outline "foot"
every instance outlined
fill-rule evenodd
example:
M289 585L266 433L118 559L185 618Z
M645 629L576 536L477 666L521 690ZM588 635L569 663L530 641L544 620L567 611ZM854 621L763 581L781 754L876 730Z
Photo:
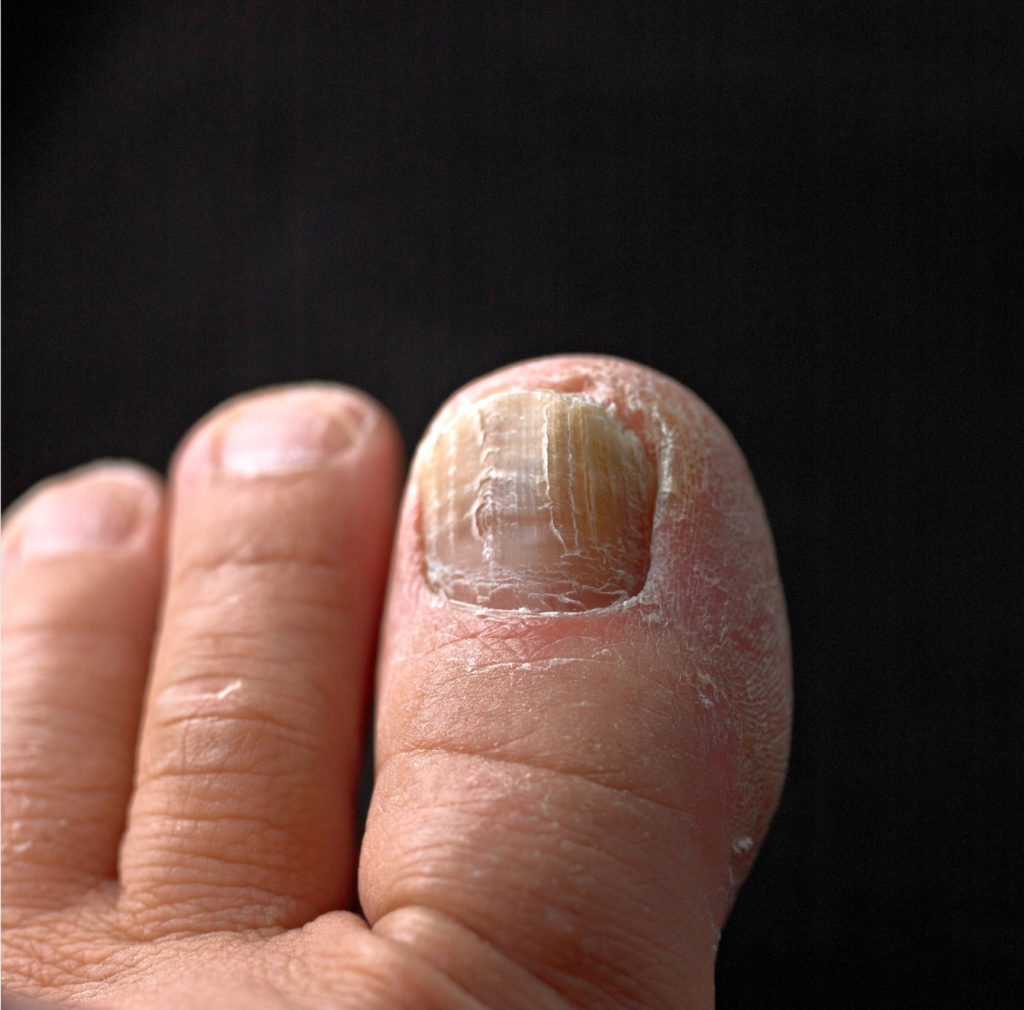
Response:
M693 394L662 376L622 360L563 356L516 365L470 385L444 406L417 452L396 522L401 453L394 425L370 398L341 386L311 385L260 392L231 401L198 425L178 450L168 488L142 467L100 462L40 485L10 510L3 543L3 962L5 986L29 998L66 1005L236 1007L711 1006L717 937L773 813L785 769L789 724L789 659L785 611L767 523L743 458L723 426ZM364 837L356 837L358 766L376 662L376 780Z

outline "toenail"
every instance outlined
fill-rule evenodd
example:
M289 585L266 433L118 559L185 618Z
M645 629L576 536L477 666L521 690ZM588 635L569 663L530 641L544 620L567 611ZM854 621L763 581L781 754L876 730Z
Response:
M639 593L648 572L656 473L639 438L616 416L587 395L541 390L501 391L464 407L427 441L417 469L422 501L422 520L427 579L433 589L449 599L499 609L534 611L578 611L609 606Z
M94 472L81 475L43 489L33 501L27 503L16 521L12 536L14 553L20 557L51 556L90 551L116 550L129 543L145 515L155 506L155 496L149 481L125 466L121 472Z
M240 409L220 431L219 452L215 451L221 472L233 476L258 476L302 471L322 464L351 446L365 425L366 411L348 396L294 392L252 403Z

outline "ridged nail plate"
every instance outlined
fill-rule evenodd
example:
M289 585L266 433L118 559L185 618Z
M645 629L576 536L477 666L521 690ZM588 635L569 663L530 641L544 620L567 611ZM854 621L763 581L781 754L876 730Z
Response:
M649 566L651 531L657 482L654 468L640 439L621 419L588 395L544 390L517 390L498 393L464 406L436 431L422 449L417 471L422 507L422 528L427 580L434 590L448 599L498 609L537 612L581 611L611 606L640 592Z

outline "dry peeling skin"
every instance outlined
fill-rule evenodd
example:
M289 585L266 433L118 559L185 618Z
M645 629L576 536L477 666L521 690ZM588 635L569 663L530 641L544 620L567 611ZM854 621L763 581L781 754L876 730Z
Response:
M453 600L499 609L539 612L578 611L608 606L633 596L641 589L647 575L656 478L639 437L586 394L532 390L497 393L467 407L436 433L426 453L434 462L422 479L427 578L433 588Z
M507 899L549 901L544 872L564 879L559 915L601 906L594 878L575 880L564 832L577 814L580 845L604 846L589 831L614 839L619 863L606 880L627 887L643 922L676 923L677 957L698 921L720 927L775 810L787 761L790 714L790 656L785 606L765 514L744 459L724 425L698 397L669 378L622 360L579 356L536 360L474 382L445 405L417 452L401 518L379 672L378 777L367 830L404 838L405 853L387 866L364 865L360 893L371 920L404 902L445 908L459 882L443 877L441 852L473 863L477 889L458 893L459 916L503 944L557 951L567 934L511 936L482 900L500 885L504 851L530 844L539 854L537 882ZM703 879L714 898L694 909L686 882ZM675 878L651 878L650 865L676 865ZM450 784L453 753L460 755L459 790ZM511 548L494 533L500 522L513 532ZM558 799L571 783L579 810ZM638 978L656 967L637 963Z
M557 622L537 635L571 640L574 620L582 642L591 630L591 620L626 620L661 641L676 689L686 687L715 722L715 735L737 741L741 767L735 769L736 815L731 845L737 879L746 872L774 811L787 764L791 698L788 624L770 530L743 455L725 426L696 395L665 376L624 360L580 356L532 361L478 380L447 402L418 449L400 534L409 545L397 557L421 559L393 576L413 596L427 590L427 603L473 608L460 634L488 636L493 621L506 633L527 635L533 621ZM533 574L527 576L511 556L503 556L490 535L499 511L525 502L523 529L533 528ZM614 550L571 559L586 576L566 586L571 556L557 557L555 531L607 534L611 523L620 524ZM490 453L470 494L457 490L458 467L472 467L471 445ZM541 446L547 470L520 472L514 462ZM598 484L587 486L577 461L588 462L600 477ZM471 585L465 570L483 562L487 576ZM509 608L528 625L509 627ZM391 613L401 621L400 592ZM600 638L590 645L592 655L601 654Z

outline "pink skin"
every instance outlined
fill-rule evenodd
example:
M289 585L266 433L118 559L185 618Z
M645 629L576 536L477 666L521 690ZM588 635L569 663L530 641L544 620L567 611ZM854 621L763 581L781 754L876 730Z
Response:
M784 607L766 522L746 467L728 432L696 397L662 376L623 361L574 356L528 363L475 382L444 407L435 426L463 403L504 389L543 388L590 394L617 411L643 440L662 476L646 587L628 604L579 614L518 614L449 603L442 611L423 577L417 483L410 481L400 521L380 664L377 801L371 812L360 877L362 902L372 921L407 904L442 909L505 949L520 950L519 961L583 1004L594 1004L594 979L575 980L572 965L603 960L651 986L679 971L681 951L691 963L690 990L708 992L717 934L763 834L781 786L789 721L788 639ZM548 927L528 915L508 916L509 903L542 904L556 879L562 882L558 912ZM573 874L573 850L601 849L608 873ZM534 848L529 869L510 880L505 868L524 861L523 846ZM387 833L387 861L376 860L378 830ZM453 751L461 756L458 775L449 770ZM477 881L469 891L448 874Z
M782 785L788 747L790 676L785 610L767 523L744 460L726 430L699 398L662 375L617 359L572 356L515 365L466 387L441 410L436 426L464 403L506 388L584 392L618 413L641 439L659 476L648 576L638 596L603 610L553 615L487 610L442 599L426 581L416 460L399 515L377 670L377 782L361 849L351 843L359 741L387 557L399 454L393 426L365 396L331 387L258 394L217 411L188 438L174 468L163 598L164 507L154 480L141 476L151 509L124 550L18 558L23 528L40 499L31 497L12 512L4 547L4 984L37 998L77 1005L709 1006L718 935L771 817ZM326 462L263 476L209 475L226 422L253 403L284 400L324 397L351 435L351 446ZM70 630L84 620L101 628L86 651ZM148 646L158 608L161 628L149 673ZM141 707L141 731L134 789L130 778ZM363 916L348 910L357 887Z

